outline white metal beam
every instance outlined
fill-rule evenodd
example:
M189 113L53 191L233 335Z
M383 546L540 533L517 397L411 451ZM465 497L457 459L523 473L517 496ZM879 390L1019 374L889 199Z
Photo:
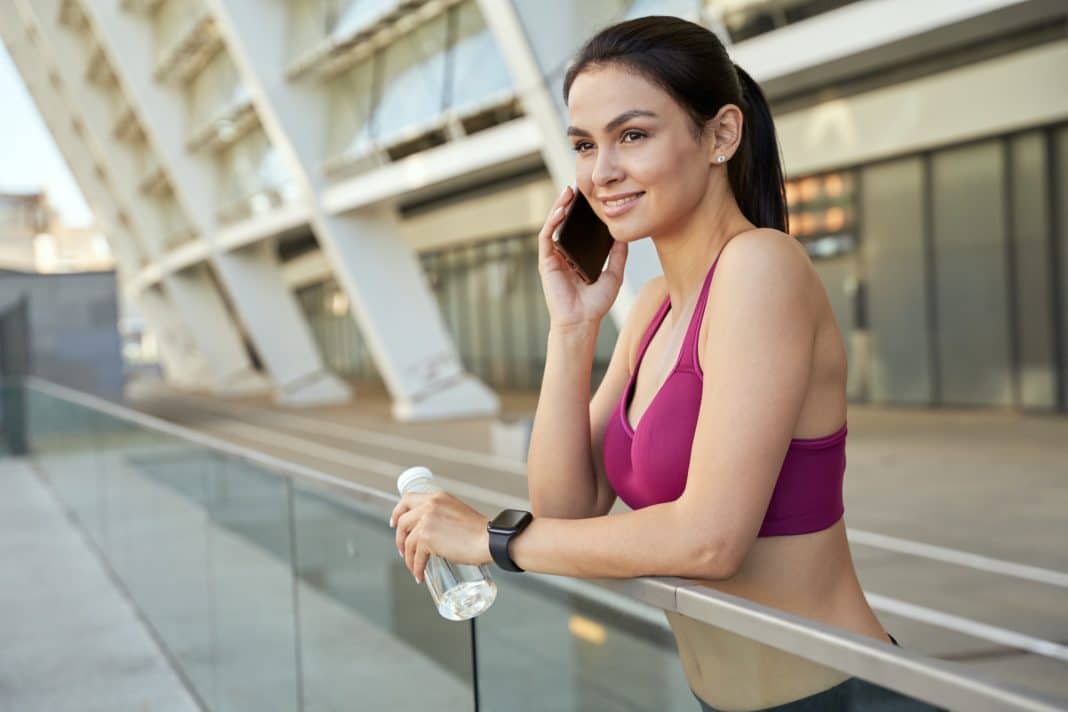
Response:
M163 225L136 188L138 177L130 148L113 138L105 98L87 87L80 72L85 67L86 57L79 54L76 39L59 25L60 3L56 0L41 0L31 3L25 0L16 0L17 13L8 13L12 17L20 16L26 32L37 38L35 49L38 57L58 79L57 94L66 96L64 103L84 133L84 144L96 155L95 162L106 170L109 191L131 225L131 232L141 238L142 247L149 258L159 259L163 249L159 236ZM243 344L237 336L226 308L215 287L203 270L192 270L180 276L176 275L164 281L164 286L175 312L180 315L188 334L195 338L208 370L203 372L209 379L199 386L211 388L220 394L261 392L266 385L255 371Z
M73 129L73 118L63 99L51 84L39 52L29 44L21 22L0 23L0 33L11 57L53 138L103 230L116 258L119 290L125 294L127 281L135 274L143 256L141 249L131 232L125 226L121 213L110 191L98 174L86 143ZM204 362L189 332L177 317L171 301L160 291L151 289L151 294L145 293L131 295L132 300L146 318L159 343L165 376L170 383L183 388L195 388L203 378Z
M216 171L209 158L191 153L186 149L185 109L180 89L159 84L153 76L154 45L152 34L146 22L125 12L114 2L82 2L82 7L136 113L141 117L148 141L155 149L170 179L177 199L198 236L208 244L211 263L258 352L275 387L277 402L303 405L345 402L351 394L347 385L326 369L309 327L294 296L285 283L274 250L256 248L239 252L227 252L217 249Z
M464 370L424 276L416 254L397 229L395 211L386 204L334 216L322 205L326 184L320 170L326 114L325 92L321 86L287 82L285 74L287 35L286 3L249 0L206 0L254 103L266 133L282 156L307 205L313 230L338 282L347 295L356 320L393 399L393 416L408 420L496 413L500 404L495 394Z
M918 36L944 26L1017 5L1025 4L1024 0L891 0L867 0L842 7L733 45L730 50L732 58L758 82L766 82L851 56L906 38Z

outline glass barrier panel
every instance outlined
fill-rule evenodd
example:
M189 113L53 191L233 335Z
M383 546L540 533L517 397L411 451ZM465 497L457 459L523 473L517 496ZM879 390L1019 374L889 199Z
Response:
M523 711L556 710L690 710L696 706L679 663L675 645L659 608L628 601L639 613L629 614L538 578L493 570L499 593L492 608L477 618L478 676L482 709Z
M440 618L425 587L416 584L397 555L384 504L381 511L348 501L348 495L292 489L292 481L249 462L32 390L30 421L35 459L60 498L94 540L121 583L208 710L395 708L473 709L474 705L472 626ZM294 587L294 571L300 571L299 585Z
M219 461L206 477L205 505L210 517L208 548L210 563L209 598L215 623L214 630L217 649L214 664L217 686L217 710L289 710L299 708L296 627L294 616L293 569L293 544L291 532L289 481L240 460L227 458Z
M92 411L84 407L58 400L28 389L27 393L30 448L36 463L56 493L81 524L93 541L99 544L103 531L97 476L97 457Z
M224 465L221 457L201 448L157 432L136 429L123 463L110 471L109 503L110 539L108 554L111 564L134 600L209 709L220 709L215 662L220 652L215 613L211 593L210 523L203 506L211 476Z
M301 657L304 675L304 704L306 709L473 710L471 623L448 621L439 616L425 585L416 584L398 554L392 529L387 525L388 509L376 510L338 501L336 496L329 496L295 485L295 510Z
M37 467L98 548L207 709L475 709L494 710L692 710L761 709L801 701L810 709L927 711L939 708L800 655L749 639L745 613L725 610L704 581L692 580L672 593L679 612L668 612L578 579L492 571L499 590L493 607L472 622L453 622L440 618L425 586L416 584L397 553L387 518L392 500L292 479L262 466L32 389L26 391L29 441ZM955 631L942 632L943 655L928 646L932 625L879 612L879 618L921 662L1005 689L1007 693L931 678L931 690L953 689L961 700L983 700L993 709L1012 693L1064 702L1064 667L1056 645L1019 651L1002 644L997 655L949 663ZM1011 592L985 591L961 573L954 585L971 593L956 614L979 617L967 607L987 595L1009 600ZM948 576L943 568L920 573L929 579ZM1029 631L1031 636L1057 640L1056 632Z

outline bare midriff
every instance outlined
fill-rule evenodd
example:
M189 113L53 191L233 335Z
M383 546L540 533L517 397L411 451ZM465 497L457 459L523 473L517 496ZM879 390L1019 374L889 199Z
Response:
M692 583L887 642L887 634L868 606L852 565L843 519L827 529L805 535L757 538L741 569L731 579L713 580L689 579ZM728 631L676 613L665 612L676 639L681 662L691 688L712 707L730 710L756 710L790 702L825 690L850 677L846 674L817 664Z

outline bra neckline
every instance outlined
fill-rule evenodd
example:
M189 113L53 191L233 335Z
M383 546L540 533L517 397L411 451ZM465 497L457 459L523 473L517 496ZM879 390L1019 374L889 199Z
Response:
M810 449L818 449L833 444L848 433L848 418L838 429L829 434L813 438L791 438L789 448ZM627 413L630 403L632 383L636 380L633 376L628 384L620 410L620 420L625 434L632 440L636 436L637 428L632 428L628 420ZM678 373L693 373L703 384L703 374L692 370L679 371L677 363L675 368L670 372L650 401L638 422L639 429L646 415L653 407L669 381Z
M637 356L634 369L629 378L622 400L621 417L626 432L633 437L649 409L653 406L670 380L679 372L688 372L697 374L698 378L703 380L703 375L699 361L697 345L700 328L707 302L710 284L723 251L721 248L707 273L700 291L677 357L671 369L650 400L636 426L632 427L629 421L628 412L636 385L637 375L647 350L671 308L670 295L664 300L644 334ZM681 368L688 350L692 350L692 364L687 364L685 368Z
M670 297L668 297L658 310L657 315L654 319L655 326L651 324L651 332L639 351L636 361L634 370L631 374L623 397L623 403L621 409L621 419L625 429L632 438L635 434L646 414L652 408L667 384L678 372L686 347L686 338L680 348L679 353L671 369L650 400L640 418L636 426L631 426L628 416L629 409L636 386L637 375L647 349L670 309Z
M636 358L634 371L630 374L619 409L622 426L629 439L633 440L647 413L652 409L672 378L679 373L693 373L703 384L703 374L698 357L696 336L693 345L693 368L680 369L686 351L690 333L699 313L703 319L704 310L698 311L701 300L700 294L678 355L672 368L650 400L636 426L632 427L628 418L628 413L636 383L638 371L648 348L671 308L670 295L666 298L651 322L645 333ZM812 449L821 448L836 441L847 433L848 418L840 427L832 433L814 438L791 438L790 448ZM701 293L706 297L704 301L707 305L707 292L722 250L706 276Z

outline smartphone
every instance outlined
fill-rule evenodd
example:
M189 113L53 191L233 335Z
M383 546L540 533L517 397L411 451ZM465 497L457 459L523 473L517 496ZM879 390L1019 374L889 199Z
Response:
M569 211L557 231L557 238L554 242L554 246L577 274L588 284L594 283L600 275L614 242L607 226L595 213L583 193L572 186L575 196Z

